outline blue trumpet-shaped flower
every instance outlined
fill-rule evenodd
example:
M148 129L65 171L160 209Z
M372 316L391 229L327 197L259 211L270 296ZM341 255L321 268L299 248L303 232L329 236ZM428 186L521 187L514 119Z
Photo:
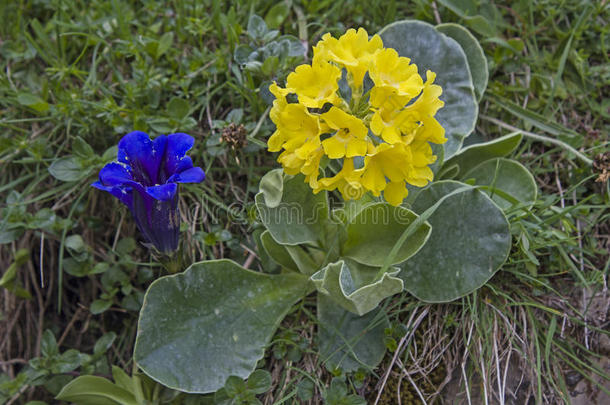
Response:
M199 167L194 167L191 158L185 154L194 145L194 139L189 135L181 133L160 136L153 140L144 132L135 131L126 135L119 141L117 162L108 163L100 172L98 181L92 184L93 187L109 192L116 197L130 209L144 238L159 251L166 254L172 253L178 248L180 221L178 209L178 183L200 183L205 177L203 170Z

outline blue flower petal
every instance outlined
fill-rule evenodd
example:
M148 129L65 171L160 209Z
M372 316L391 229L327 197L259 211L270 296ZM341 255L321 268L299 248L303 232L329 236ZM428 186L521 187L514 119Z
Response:
M182 172L174 174L168 181L172 182L181 183L199 183L205 179L205 175L203 170L199 167L193 167Z
M167 184L155 186L147 187L145 192L152 197L157 200L164 201L168 201L173 199L176 194L177 190L177 184L173 183L167 183Z
M185 157L186 152L192 148L194 144L194 138L187 134L183 133L175 133L167 136L167 145L165 153L165 169L167 177L169 177L177 172L180 161Z
M165 152L165 148L167 141L165 136L160 136L153 142L146 133L139 131L134 131L124 136L119 142L118 147L118 161L130 165L133 179L146 185L153 185L158 183L158 176L159 168Z
M111 162L104 166L101 170L99 174L99 178L101 183L106 186L116 186L124 184L127 181L133 180L132 176L125 166L119 163Z
M90 185L98 189L108 192L115 197L129 208L131 209L133 200L132 195L132 189L129 187L107 186L103 185L100 181L98 181Z
M178 162L176 170L173 174L180 173L191 168L193 168L193 164L192 160L189 156L185 156Z

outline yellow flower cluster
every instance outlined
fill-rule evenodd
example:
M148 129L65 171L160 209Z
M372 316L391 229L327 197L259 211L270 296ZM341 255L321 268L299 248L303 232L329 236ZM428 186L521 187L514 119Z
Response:
M269 88L275 98L270 116L277 129L268 141L268 149L273 152L283 150L278 159L287 174L302 173L315 193L324 190L339 190L345 199L359 199L367 191L378 197L383 190L385 200L394 205L399 205L407 195L406 183L423 188L434 176L428 165L436 161L429 143L445 143L444 130L433 116L444 104L439 98L442 88L434 84L435 74L428 70L425 83L419 74L417 66L391 48L385 48L378 34L369 39L367 32L361 28L357 30L351 29L337 39L326 33L315 47L311 65L300 65L288 76L285 89L274 83ZM321 177L320 165L323 159L341 159L343 168L332 177ZM351 96L342 97L347 91L339 88L342 80L349 85ZM370 80L365 80L367 72Z

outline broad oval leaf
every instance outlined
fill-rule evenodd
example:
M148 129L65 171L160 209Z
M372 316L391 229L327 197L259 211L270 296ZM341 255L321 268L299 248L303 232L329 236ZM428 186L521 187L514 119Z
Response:
M452 38L459 43L466 55L473 83L475 94L478 101L480 101L487 86L489 76L487 60L482 48L476 38L465 28L458 24L450 23L436 25L436 30Z
M427 242L421 250L403 265L399 277L404 281L405 289L422 301L431 302L448 302L470 293L487 282L507 259L511 244L509 225L501 209L485 194L473 188L472 190L463 192L447 197L428 219L432 227L432 232ZM466 184L454 181L440 181L433 184L419 194L413 205L414 211L422 213L446 195Z
M382 300L403 290L403 281L395 276L401 270L396 267L391 267L384 274L379 275L380 268L366 266L347 259L329 264L310 277L319 292L327 295L346 310L359 315L363 315L375 309Z
M327 296L323 294L318 294L317 301L317 315L319 322L319 346L321 359L327 364L327 368L332 369L339 367L346 372L356 371L360 368L374 368L380 363L385 354L384 331L389 324L386 315L378 309L361 316L356 315L343 309Z
M493 140L486 142L474 144L466 147L453 157L444 163L440 177L448 178L463 175L476 166L487 160L507 155L517 148L521 141L523 135L519 132L514 132Z
M221 389L229 376L247 377L255 368L278 325L294 303L310 292L310 284L305 276L296 273L276 275L270 275L247 270L228 259L194 263L184 273L160 278L151 284L146 294L140 315L134 357L140 368L153 379L171 388L193 393L208 393Z
M474 129L478 113L478 104L476 98L466 55L459 44L455 40L440 33L431 25L423 22L406 20L388 25L379 32L385 46L394 48L401 56L408 57L418 66L420 74L425 78L426 71L431 70L437 74L435 83L442 87L443 93L440 98L445 102L444 107L439 110L435 117L445 129L448 140L444 145L445 153L445 159L452 157L460 148L464 138L470 134Z
M522 165L516 161L502 158L498 158L487 161L472 169L462 177L465 180L473 178L476 185L485 185L503 191L517 201L510 201L492 190L484 190L503 210L510 208L514 202L519 203L528 209L532 207L536 199L537 193L537 187L533 175Z
M363 264L371 266L382 266L397 241L410 224L414 222L418 216L413 212L401 206L395 207L385 203L374 203L367 206L355 215L347 225L347 239L343 246L342 255ZM397 255L390 264L396 264L404 261L413 255L423 246L430 234L430 224L424 223L416 229L400 248Z
M294 245L307 243L316 245L320 245L325 233L325 226L329 217L327 193L323 192L314 195L309 187L304 181L304 175L293 176L283 175L283 191L281 195L281 201L277 204L268 205L263 192L259 192L255 198L256 204L261 221L272 235L274 240L283 245Z

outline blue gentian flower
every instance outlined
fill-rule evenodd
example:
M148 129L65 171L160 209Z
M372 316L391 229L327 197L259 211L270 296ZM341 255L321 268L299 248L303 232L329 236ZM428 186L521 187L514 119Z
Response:
M153 140L144 132L135 131L126 135L119 141L117 162L112 162L103 167L99 174L99 181L92 184L93 187L109 192L127 206L133 214L137 225L146 240L162 253L169 254L178 249L180 221L178 206L178 183L200 183L205 177L203 170L199 167L194 167L191 158L185 153L193 147L194 139L189 135L181 133L160 136Z

